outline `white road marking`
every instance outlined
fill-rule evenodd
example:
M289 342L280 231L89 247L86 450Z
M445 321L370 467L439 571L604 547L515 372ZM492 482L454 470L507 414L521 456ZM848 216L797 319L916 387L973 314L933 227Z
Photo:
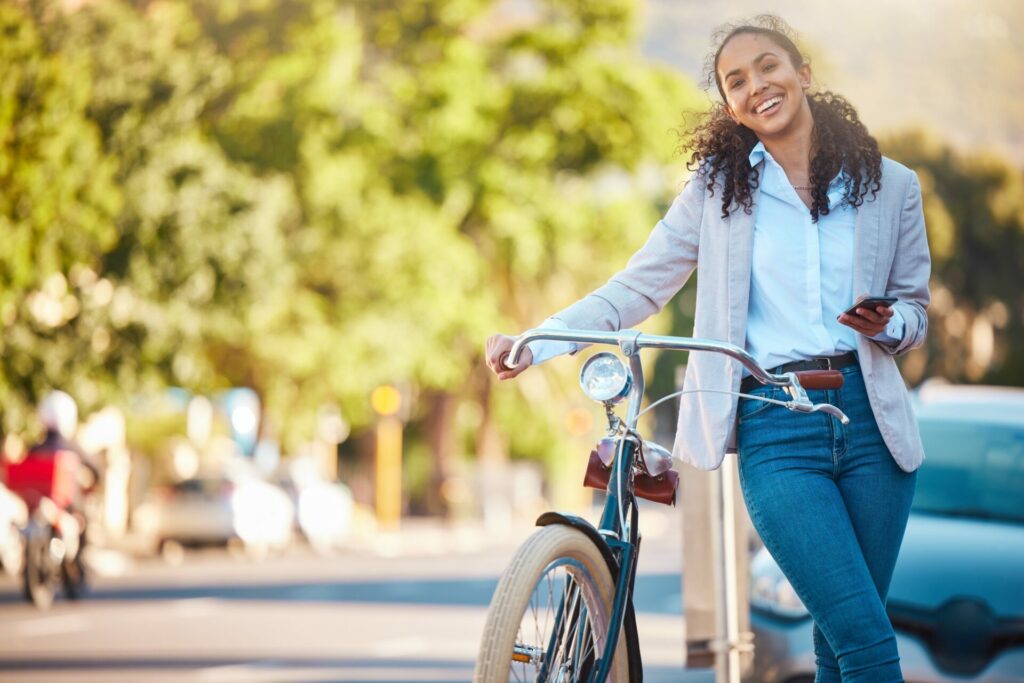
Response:
M83 615L77 614L64 615L38 618L22 622L15 625L15 630L21 635L27 637L40 637L71 633L85 630L88 625L88 621Z
M373 644L370 649L371 656L386 658L391 658L414 655L421 655L429 652L430 647L428 639L420 636L408 636L410 637L394 638L380 641Z
M204 618L217 614L221 609L221 601L215 598L203 597L201 598L192 598L177 600L172 603L172 608L176 616L193 618L192 617Z

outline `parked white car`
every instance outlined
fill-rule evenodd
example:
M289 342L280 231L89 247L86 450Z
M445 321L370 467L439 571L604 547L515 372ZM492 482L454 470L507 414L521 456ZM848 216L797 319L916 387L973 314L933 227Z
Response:
M137 530L161 548L171 543L182 546L225 545L236 541L255 554L285 549L292 542L295 512L289 497L278 487L256 478L237 480L219 476L191 478L154 490L136 511L134 516Z

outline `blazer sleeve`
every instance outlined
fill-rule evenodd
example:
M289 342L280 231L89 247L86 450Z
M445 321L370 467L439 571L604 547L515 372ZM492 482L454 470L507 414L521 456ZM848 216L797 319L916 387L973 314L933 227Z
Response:
M888 295L898 297L898 301L894 306L905 322L903 338L896 345L880 344L881 348L894 355L899 355L919 346L925 341L928 326L927 309L930 302L929 282L931 263L923 212L921 188L916 173L911 172L906 195L899 214L899 229L892 267L886 289Z
M646 242L629 260L625 268L616 274L604 285L552 317L564 322L569 328L580 329L619 330L631 327L660 311L687 281L697 264L700 228L704 204L706 183L704 175L697 174L676 198L664 217L655 225Z

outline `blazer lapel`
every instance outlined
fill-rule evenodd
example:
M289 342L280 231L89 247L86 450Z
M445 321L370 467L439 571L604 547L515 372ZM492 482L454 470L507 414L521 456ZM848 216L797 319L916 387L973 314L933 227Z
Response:
M863 294L874 295L881 295L885 293L873 291L879 244L880 193L872 199L866 199L858 209L856 218L855 231L853 286L853 294L855 298Z
M741 347L745 347L745 331L748 308L752 259L752 251L753 231L757 205L760 190L758 186L752 193L753 206L749 215L742 207L734 209L729 218L729 245L727 257L728 261L729 342ZM764 162L758 165L760 171Z
M863 294L874 295L884 295L882 291L874 291L874 281L879 245L879 233L880 213L879 194L872 199L866 199L856 212L853 279L853 297L858 297ZM873 374L871 347L872 342L866 337L857 333L856 338L861 368L867 378ZM868 383L869 391L873 391L874 383Z

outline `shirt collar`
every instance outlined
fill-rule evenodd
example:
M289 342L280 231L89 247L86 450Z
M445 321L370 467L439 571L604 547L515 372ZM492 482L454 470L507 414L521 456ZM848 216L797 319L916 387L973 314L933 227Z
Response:
M841 197L845 189L846 179L845 169L841 168L837 174L831 181L829 185L828 192L830 199L833 204ZM778 164L764 146L763 142L759 140L749 153L748 158L751 167L754 167L766 160Z
M759 140L750 153L748 158L751 167L754 167L768 156L769 156L764 146L763 142Z

